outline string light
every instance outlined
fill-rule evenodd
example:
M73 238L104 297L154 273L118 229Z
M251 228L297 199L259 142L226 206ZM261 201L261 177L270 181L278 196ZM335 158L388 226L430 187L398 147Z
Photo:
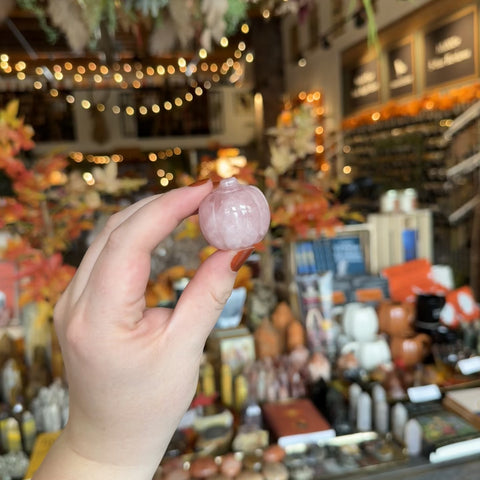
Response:
M221 64L205 61L197 65L195 58L187 64L187 60L181 56L177 61L177 68L173 64L165 65L144 66L140 63L117 62L110 68L92 60L75 65L70 61L60 64L32 66L33 62L18 61L13 66L9 63L10 59L6 53L0 53L0 77L14 72L18 81L30 80L22 89L42 90L45 86L44 78L48 73L54 84L49 91L50 95L63 99L71 105L77 101L76 95L71 92L62 95L62 88L70 89L72 80L75 88L81 85L82 90L90 88L121 88L121 89L164 86L164 76L182 76L186 79L185 86L191 90L184 94L162 104L142 105L138 106L128 105L123 106L115 105L109 107L114 114L126 114L131 116L137 111L142 115L146 115L150 112L156 114L176 108L182 108L186 102L192 102L195 97L200 97L215 84L224 79L232 84L236 83L243 75L243 66L239 60L242 58L250 64L254 59L252 52L246 53L246 42L241 40L234 51L233 58L228 58ZM88 110L94 108L101 113L107 110L104 104L93 104L85 99L78 99L83 109ZM210 75L209 79L203 79L200 83L190 75L199 71ZM199 49L197 58L205 60L209 54L205 49ZM229 46L229 40L225 37L220 40L221 47ZM245 34L249 32L248 24L241 25L241 32Z

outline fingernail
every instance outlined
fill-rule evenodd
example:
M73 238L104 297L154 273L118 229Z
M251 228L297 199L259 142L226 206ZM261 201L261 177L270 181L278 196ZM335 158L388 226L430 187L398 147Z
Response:
M237 272L249 257L254 250L254 248L247 248L247 249L239 251L233 258L231 262L231 269L233 272Z
M200 179L189 185L187 186L192 187L199 186L203 184L204 184L209 181L209 178L203 178L205 179Z

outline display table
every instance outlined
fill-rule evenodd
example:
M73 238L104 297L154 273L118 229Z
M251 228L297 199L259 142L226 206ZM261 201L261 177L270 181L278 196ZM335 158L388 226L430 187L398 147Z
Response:
M434 464L422 458L414 459L410 460L403 465L388 470L363 472L358 474L354 473L348 474L348 479L363 480L407 480L449 480L453 479L458 480L471 480L479 478L480 464L480 458L477 456L473 456Z

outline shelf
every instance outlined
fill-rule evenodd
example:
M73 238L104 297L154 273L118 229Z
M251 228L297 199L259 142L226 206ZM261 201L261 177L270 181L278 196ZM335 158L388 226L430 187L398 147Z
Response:
M471 156L457 164L447 170L446 175L448 179L449 179L455 176L469 173L474 170L480 166L480 152Z
M455 119L450 127L444 133L444 138L447 140L451 140L456 133L457 133L470 122L474 120L480 116L480 101L477 101Z

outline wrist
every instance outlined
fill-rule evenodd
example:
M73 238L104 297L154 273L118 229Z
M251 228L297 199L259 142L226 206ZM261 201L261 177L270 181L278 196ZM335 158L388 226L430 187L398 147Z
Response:
M135 463L129 464L128 462L116 463L104 461L100 458L90 458L75 450L69 441L67 432L63 432L53 445L42 463L38 469L34 474L31 480L151 480L158 465L144 464Z

